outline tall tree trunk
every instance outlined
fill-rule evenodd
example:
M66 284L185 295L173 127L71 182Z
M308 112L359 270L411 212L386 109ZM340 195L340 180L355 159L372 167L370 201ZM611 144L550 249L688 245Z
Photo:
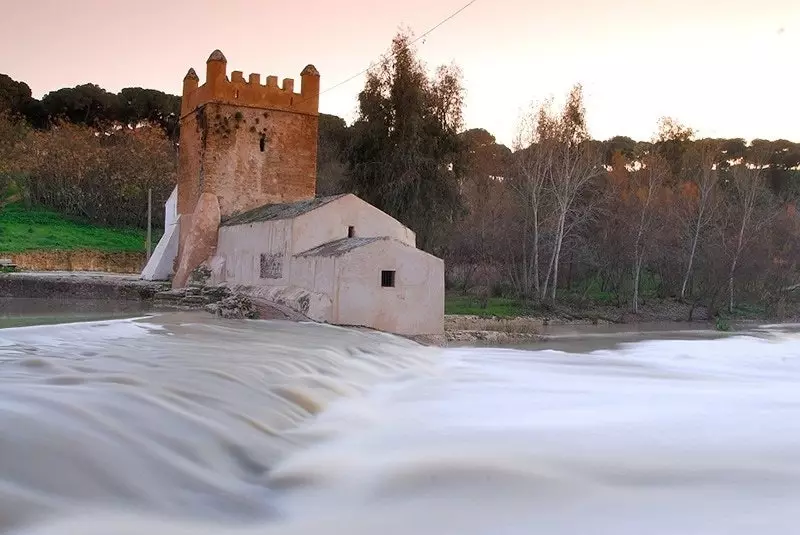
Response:
M540 286L539 263L539 231L538 208L538 199L534 205L533 216L534 220L533 237L533 245L534 249L533 254L534 288L536 295L539 296Z
M530 286L528 276L529 271L528 244L527 240L528 234L528 215L526 209L523 231L523 241L522 245L523 249L522 268L522 285L521 283L522 288L521 297L527 298Z
M559 220L557 235L557 239L554 254L553 274L551 290L551 300L553 304L555 304L557 295L558 275L559 262L560 258L560 253L562 246L565 227L566 214L566 210L562 210Z
M734 280L735 272L740 254L742 249L745 230L748 215L745 215L742 220L742 224L739 231L737 245L731 264L728 281L729 298L728 307L730 313L733 313L734 305ZM745 210L745 213L748 214L749 210Z
M556 255L556 248L555 243L551 252L550 259L547 272L545 277L542 281L541 291L540 295L543 302L547 297L552 273Z
M639 297L639 286L641 267L642 264L640 256L635 262L633 277L634 275L633 301L633 313L638 315L639 311L638 309Z
M687 287L692 273L694 257L695 257L697 244L698 243L702 220L704 213L703 207L701 206L696 223L692 240L689 259L688 258L687 268L683 279L680 296L681 302L685 299Z
M641 244L645 223L646 213L649 203L649 198L648 200L648 204L643 207L642 213L634 245L634 258L633 281L633 312L638 315L639 288L641 267L643 260L644 253Z

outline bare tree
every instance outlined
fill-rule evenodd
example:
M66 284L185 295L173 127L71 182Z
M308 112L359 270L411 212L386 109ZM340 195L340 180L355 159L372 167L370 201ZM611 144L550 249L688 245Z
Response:
M735 279L739 262L748 240L767 224L771 218L775 216L776 212L768 207L758 211L759 204L767 200L770 194L765 179L766 161L763 154L758 153L751 156L750 161L745 161L731 168L730 194L735 216L735 233L728 276L728 309L732 314L734 307Z
M633 234L633 312L638 314L639 292L642 267L650 243L649 236L653 229L655 206L658 195L669 172L666 161L656 155L649 155L642 160L642 168L634 174L633 192L631 199L636 208L636 222Z
M514 143L514 149L517 154L514 166L515 180L508 182L521 202L522 208L522 236L518 243L520 269L511 275L522 295L530 295L532 289L540 299L540 276L539 272L540 254L540 237L545 208L545 186L548 174L548 169L552 162L552 146L548 142L551 119L548 114L552 101L547 101L544 105L522 117Z
M551 99L523 117L515 144L517 155L514 169L516 177L511 184L522 205L522 235L518 238L519 266L516 276L518 286L528 295L533 290L538 299L556 299L559 267L564 240L577 221L586 217L576 206L576 202L592 179L606 171L602 166L602 154L597 144L591 142L586 125L582 89L578 84L571 91L562 110L554 112ZM541 273L542 237L545 222L552 225L552 242L547 270L543 278Z
M590 181L604 173L602 153L595 144L591 143L586 124L582 88L577 84L571 91L560 117L547 121L549 138L543 142L552 147L548 153L547 164L545 168L548 184L551 189L556 211L555 217L556 223L554 242L549 268L541 289L542 298L546 298L550 284L550 299L555 302L557 294L559 264L562 247L574 205L579 196Z
M720 150L718 144L711 141L698 142L698 159L695 171L694 190L690 192L691 199L690 212L688 219L688 238L690 242L689 254L680 292L680 299L685 300L688 284L692 274L699 240L704 229L710 221L713 213L713 203L718 181L718 170L716 164Z

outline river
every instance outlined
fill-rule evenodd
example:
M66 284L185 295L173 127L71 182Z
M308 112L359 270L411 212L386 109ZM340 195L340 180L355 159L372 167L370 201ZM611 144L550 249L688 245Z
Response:
M431 348L381 333L310 324L218 320L197 312L128 317L137 310L122 310L124 318L0 328L0 532L55 535L312 534L330 533L399 535L558 534L693 534L796 533L800 516L800 340L792 328L769 327L746 334L713 338L705 333L637 334L633 341L606 333L590 344L559 339L554 345L519 348Z

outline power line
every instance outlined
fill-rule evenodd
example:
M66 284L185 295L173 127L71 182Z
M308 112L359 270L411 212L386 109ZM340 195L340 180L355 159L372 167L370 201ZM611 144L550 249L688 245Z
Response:
M471 0L444 19L410 42L409 45L413 45L430 34L437 29L455 17L475 3L478 0ZM333 90L351 81L368 72L370 68L372 68L375 62L371 62L369 66L344 80L318 93L314 96L303 100L302 102L321 96L323 94ZM381 59L386 59L386 53L378 58Z

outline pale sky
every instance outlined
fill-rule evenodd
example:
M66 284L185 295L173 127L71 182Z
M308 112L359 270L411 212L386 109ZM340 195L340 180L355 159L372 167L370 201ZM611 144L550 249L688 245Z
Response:
M418 44L419 56L433 69L437 64L455 62L463 69L466 91L465 126L486 128L501 141L510 145L520 112L532 102L564 95L575 82L584 84L590 131L599 140L619 134L645 140L652 136L659 116L670 115L709 136L800 140L800 0L550 0L479 0ZM398 27L407 26L419 35L461 7L468 0L405 0L398 2L355 0L289 2L272 0L0 0L4 21L0 39L0 72L29 84L35 97L62 87L92 82L114 92L124 87L139 86L180 94L182 77L191 66L204 78L204 60L217 47L227 56L229 70L299 78L303 66L312 62L321 73L323 90L357 73L385 52ZM363 76L321 96L321 111L353 120Z

